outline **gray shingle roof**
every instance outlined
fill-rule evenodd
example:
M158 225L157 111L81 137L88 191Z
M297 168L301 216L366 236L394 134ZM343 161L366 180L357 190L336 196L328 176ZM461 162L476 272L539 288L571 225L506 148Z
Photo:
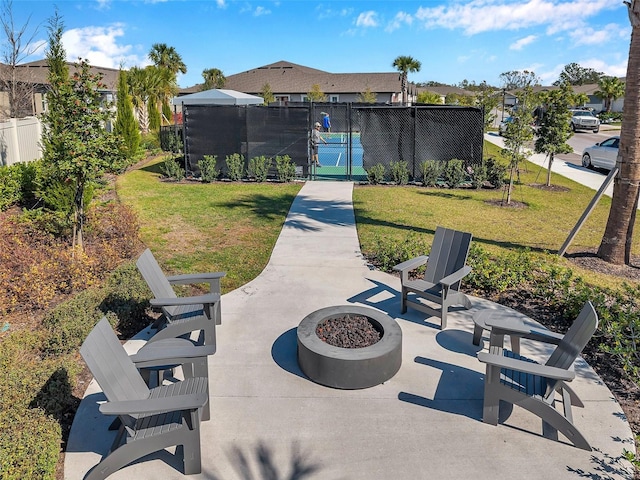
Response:
M267 82L274 94L283 93L303 94L310 91L313 85L319 85L321 91L326 94L339 93L360 93L369 88L372 92L381 93L396 93L401 91L400 78L398 72L377 73L332 73L285 61L280 61L259 67L226 77L225 88L252 94L259 94ZM196 85L187 89L183 89L180 93L188 93L194 91L198 91L200 86Z
M49 69L47 60L39 60L33 62L25 63L18 66L17 71L20 79L26 82L42 85L49 85L48 79ZM106 89L112 91L116 91L119 70L111 68L91 66L91 72L103 75L102 82L106 85ZM66 62L70 73L76 72L74 63ZM2 67L6 68L7 66L3 64Z

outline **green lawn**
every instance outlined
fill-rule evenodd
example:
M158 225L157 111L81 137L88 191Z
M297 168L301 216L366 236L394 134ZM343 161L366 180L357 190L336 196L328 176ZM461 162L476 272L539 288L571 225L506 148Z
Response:
M120 176L117 185L119 198L134 209L140 219L142 239L154 252L169 273L225 270L229 274L222 284L225 292L238 287L256 277L266 265L291 203L301 187L301 183L247 183L217 182L212 184L188 183L177 184L160 180L160 159L155 159L142 168ZM430 244L434 229L439 225L472 232L476 243L493 252L525 248L540 252L557 252L594 195L594 191L563 177L553 174L552 181L553 186L564 187L566 191L551 191L530 186L546 182L546 170L533 164L526 164L511 198L525 206L518 208L497 205L507 197L503 190L489 190L426 188L417 186L355 186L354 203L358 232L363 253L373 252L379 239L403 241L412 231L424 235L425 244ZM603 197L569 248L569 253L597 248L603 234L611 202L608 197ZM499 148L485 142L485 155L499 156ZM576 271L599 282L605 281L591 273ZM634 244L634 253L640 253L639 231Z
M168 273L180 273L204 271L226 271L228 276L223 279L223 291L227 292L244 284L256 277L266 265L281 229L291 204L302 184L216 182L210 185L197 182L177 184L160 180L160 159L156 159L139 170L134 170L120 176L117 182L117 192L121 201L131 206L138 216L141 227L140 235L143 241L154 253Z

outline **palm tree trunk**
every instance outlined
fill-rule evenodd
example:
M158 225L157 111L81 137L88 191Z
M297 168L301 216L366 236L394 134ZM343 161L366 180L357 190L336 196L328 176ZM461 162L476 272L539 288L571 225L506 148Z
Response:
M632 236L637 205L640 181L640 118L637 114L640 108L640 0L632 0L632 3L627 3L632 29L625 92L625 103L620 138L620 146L617 160L620 168L619 172L615 179L612 203L604 235L598 250L598 256L610 263L621 265L629 261Z

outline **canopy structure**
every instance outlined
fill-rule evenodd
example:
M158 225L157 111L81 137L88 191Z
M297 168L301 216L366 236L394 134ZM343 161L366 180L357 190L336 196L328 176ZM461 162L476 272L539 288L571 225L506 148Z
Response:
M173 97L171 102L173 106L186 105L254 105L264 103L264 98L232 90L224 89L212 89L182 96Z

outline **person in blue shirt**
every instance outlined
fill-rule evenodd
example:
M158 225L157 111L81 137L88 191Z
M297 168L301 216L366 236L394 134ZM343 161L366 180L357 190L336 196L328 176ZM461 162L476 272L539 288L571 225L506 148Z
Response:
M325 132L330 132L331 125L330 118L328 113L323 112L322 126Z

